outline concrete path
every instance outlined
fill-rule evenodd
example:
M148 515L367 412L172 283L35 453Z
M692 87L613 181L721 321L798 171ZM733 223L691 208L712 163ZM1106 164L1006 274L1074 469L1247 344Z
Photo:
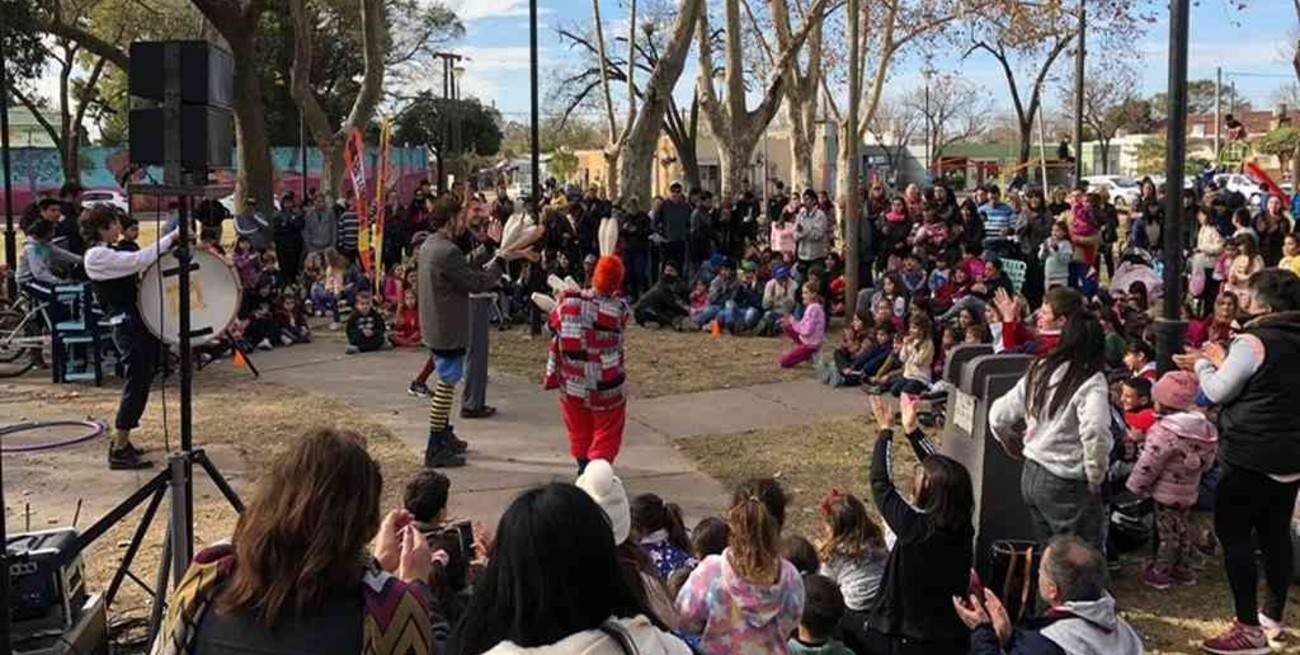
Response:
M710 391L630 401L627 429L616 467L631 495L652 491L680 505L690 522L721 510L727 502L726 491L673 447L672 438L807 423L810 416L827 417L864 414L867 410L864 396L849 390L836 392L810 379L786 383ZM566 433L559 415L556 392L543 391L536 382L494 372L489 383L488 402L498 408L498 415L486 420L466 421L453 414L458 435L472 443L466 467L448 471L453 483L451 512L493 525L513 497L529 487L554 480L572 481L576 466L568 454ZM254 355L263 380L338 397L368 412L411 447L412 457L422 457L427 431L428 401L409 396L405 389L423 362L423 354L415 349L345 356L337 344L311 344Z

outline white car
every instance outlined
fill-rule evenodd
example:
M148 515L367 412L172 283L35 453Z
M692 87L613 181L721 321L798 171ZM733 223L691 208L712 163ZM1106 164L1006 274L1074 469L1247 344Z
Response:
M113 207L125 213L130 213L129 204L125 195L119 191L108 189L96 189L83 192L81 199L83 206L89 206L104 205Z
M1183 188L1187 190L1195 189L1196 175L1186 174L1183 177ZM1156 186L1158 190L1165 183L1166 179L1164 175L1157 174L1148 176Z
M1238 193L1245 197L1251 206L1257 206L1264 191L1262 187L1247 175L1236 173L1214 175L1213 180L1219 188Z
M1087 183L1089 192L1106 190L1111 202L1118 206L1129 206L1135 203L1140 196L1138 181L1131 177L1120 175L1097 175L1084 177L1082 181Z
M234 193L233 193L219 199L220 204L233 216L239 213L239 209L236 205ZM280 210L280 203L278 198L273 198L273 206L275 211Z

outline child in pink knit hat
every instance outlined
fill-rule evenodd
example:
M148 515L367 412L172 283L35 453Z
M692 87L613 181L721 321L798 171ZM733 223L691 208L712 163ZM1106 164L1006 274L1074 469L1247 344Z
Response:
M1155 410L1161 417L1147 433L1141 454L1127 482L1128 490L1140 496L1153 496L1156 502L1156 520L1160 543L1155 559L1147 568L1143 576L1143 583L1158 589L1166 589L1175 582L1190 585L1197 581L1189 560L1194 545L1189 529L1189 511L1196 500L1200 477L1212 466L1217 450L1217 429L1195 407L1199 389L1196 375L1185 371L1172 371L1164 374L1153 387L1152 394Z

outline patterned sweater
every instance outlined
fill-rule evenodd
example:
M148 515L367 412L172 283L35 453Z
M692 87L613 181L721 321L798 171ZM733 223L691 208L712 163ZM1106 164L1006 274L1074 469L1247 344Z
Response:
M550 317L550 326L554 335L551 342L544 384L545 389L559 388L565 396L584 401L591 409L598 410L615 408L625 403L624 328L631 314L625 299L598 295L590 289L561 295Z

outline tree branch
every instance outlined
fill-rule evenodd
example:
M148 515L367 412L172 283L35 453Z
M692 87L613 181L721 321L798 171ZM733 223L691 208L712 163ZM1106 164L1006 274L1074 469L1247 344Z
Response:
M42 24L43 29L56 37L68 39L77 43L93 54L106 59L117 68L124 72L129 71L129 56L127 52L103 39L77 26L64 23L56 16Z
M42 106L32 98L23 93L16 85L11 85L9 88L11 92L33 115L37 121L48 134L58 150L62 151L62 139L59 131L41 112Z

